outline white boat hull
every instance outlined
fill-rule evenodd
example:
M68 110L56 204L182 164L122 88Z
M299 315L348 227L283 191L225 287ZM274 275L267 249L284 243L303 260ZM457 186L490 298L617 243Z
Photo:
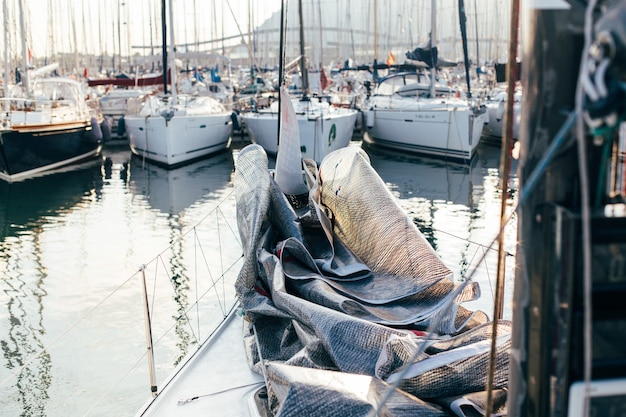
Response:
M484 130L483 135L496 138L500 138L504 136L504 132L505 128L504 123L504 119L506 106L506 102L503 100L495 100L486 102L486 106L489 114L489 121ZM519 102L514 102L513 109L513 139L518 139L519 126L521 115L521 103Z
M175 166L198 159L229 148L232 129L230 113L212 115L176 115L168 121L163 116L125 116L125 123L131 150L136 155L167 166Z
M350 109L334 109L330 112L312 115L302 114L297 115L300 137L302 157L312 159L319 163L326 155L335 150L348 146L352 138L358 114L358 111ZM278 148L278 118L276 113L264 112L248 113L242 115L251 141L263 147L267 153L276 156Z
M413 107L401 108L394 108L376 107L370 110L368 128L364 140L369 144L387 147L427 155L462 161L471 160L480 141L484 125L489 120L486 112L476 113L470 108L466 106L443 105L438 108L422 108L417 105Z

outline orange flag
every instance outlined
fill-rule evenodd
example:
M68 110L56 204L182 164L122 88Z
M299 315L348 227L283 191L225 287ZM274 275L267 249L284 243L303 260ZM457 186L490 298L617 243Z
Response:
M392 65L396 63L395 58L392 52L390 51L387 58L386 63L388 65Z

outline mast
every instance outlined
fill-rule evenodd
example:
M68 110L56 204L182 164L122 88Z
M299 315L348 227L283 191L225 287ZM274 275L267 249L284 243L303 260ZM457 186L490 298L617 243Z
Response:
M376 66L377 62L378 52L377 37L378 39L377 30L377 0L374 0L373 14L374 22L374 66Z
M478 69L481 65L480 63L479 52L479 44L478 15L478 11L477 7L476 0L474 0L474 9L475 23L476 43L476 65Z
M248 49L252 48L252 25L253 21L252 10L252 1L250 0L248 2L248 40L247 45L248 43ZM255 72L254 68L255 64L254 59L254 55L251 50L249 54L250 55L250 59L251 77L254 83Z
M323 29L322 22L321 1L319 0L317 2L318 20L319 26L318 30L319 38L319 59L320 71L323 67L323 58L324 54L323 41Z
M431 0L431 26L430 47L430 51L432 55L434 52L434 48L436 44L436 0ZM430 97L435 98L435 88L436 66L431 64L430 73Z
M54 26L54 11L52 3L52 0L49 0L47 5L48 15L47 27L49 39L48 38L49 45L49 49L48 58L54 58L56 53L55 49Z
M282 107L282 94L280 94L280 90L283 86L285 81L284 76L285 54L285 35L286 1L288 0L281 0L280 22L279 51L279 78L278 82L279 86L278 111L277 124L277 145L279 149L280 144L280 140Z
M72 35L72 39L74 60L74 71L77 71L79 67L78 48L76 21L75 15L74 17L73 13L70 17L71 21ZM75 9L75 5L72 1L69 6L73 9Z
M104 50L102 36L102 20L104 19L98 19L98 36L99 54L100 56L98 60L99 64L98 65L98 71L100 74L103 70L103 60ZM101 16L102 14L102 8L101 10L102 4L98 2L98 15ZM51 24L50 27L52 26Z
M9 42L8 37L8 30L5 29L4 34L4 69L3 73L4 87L3 89L4 97L9 97L9 75L8 71L9 65L9 59L8 46ZM8 19L7 0L3 0L3 24L5 28L8 28ZM9 102L5 100L5 113L9 108Z
M176 78L177 72L175 58L175 54L176 46L175 48L174 28L173 5L173 0L169 0L169 8L170 30L170 36L171 70L171 87L172 103L176 105L177 99L176 92Z
M29 75L28 72L28 57L29 53L26 42L26 32L25 28L23 4L23 0L18 0L19 8L20 16L19 14L20 28L21 39L22 53L22 63L24 71L21 77L22 84L25 90L28 97L31 96Z
M466 21L467 21L465 9L464 0L458 0L459 17L460 23L460 27L462 39L462 43L464 59L465 72L467 87L467 97L471 99L470 73L470 66L468 54L467 38L467 34Z
M308 72L306 61L305 51L304 30L303 15L303 11L302 0L298 0L299 8L299 22L300 44L300 61L302 76L302 100L307 100L309 91Z
M167 39L167 35L166 12L166 0L161 0L161 11L162 33L162 55L163 77L163 90L164 94L168 94L168 62Z
M118 50L119 54L118 67L118 72L121 73L122 71L122 59L121 38L121 4L119 0L118 0L117 11L117 32Z

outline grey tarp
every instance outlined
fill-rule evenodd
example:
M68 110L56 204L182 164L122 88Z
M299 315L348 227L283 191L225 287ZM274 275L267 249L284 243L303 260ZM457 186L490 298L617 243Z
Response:
M363 416L378 408L380 415L391 416L415 415L426 416L452 415L453 404L468 403L485 388L492 326L485 313L470 311L460 304L479 296L477 284L455 285L451 272L438 257L415 225L408 219L369 163L367 155L360 148L350 147L333 152L324 159L318 171L314 163L305 163L309 189L308 204L294 209L273 179L264 150L259 145L249 145L241 151L237 160L234 181L237 200L237 217L245 258L236 286L249 327L244 338L251 367L265 376L271 411L277 416ZM497 366L494 382L495 388L504 389L507 381L510 322L498 323Z

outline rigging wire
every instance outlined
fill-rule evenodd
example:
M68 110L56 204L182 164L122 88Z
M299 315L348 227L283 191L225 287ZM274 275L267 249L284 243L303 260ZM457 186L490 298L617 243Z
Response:
M230 0L226 0L226 3L229 9L234 20L240 35L242 44L245 45L253 65L251 66L251 70L253 70L254 66L260 67L259 66L253 53L250 45L249 42L246 42L244 35L240 27L236 16L230 4Z

